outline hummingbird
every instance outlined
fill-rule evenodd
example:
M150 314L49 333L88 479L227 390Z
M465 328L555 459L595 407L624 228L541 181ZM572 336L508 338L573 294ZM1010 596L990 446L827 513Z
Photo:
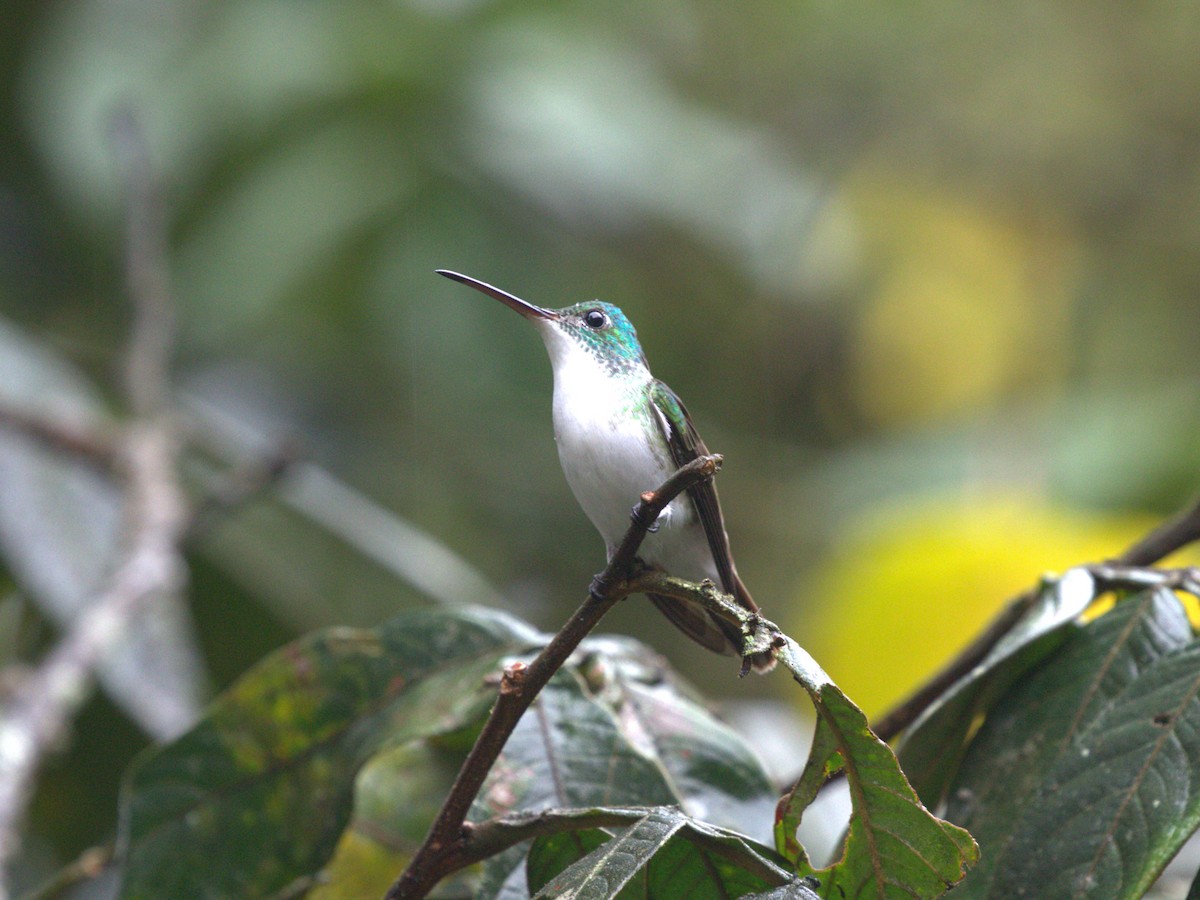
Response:
M596 299L555 310L536 306L492 285L456 272L438 269L437 273L469 286L515 310L535 325L545 343L553 368L553 425L560 461L567 480L579 504L605 541L607 554L610 559L630 525L630 508L643 492L656 489L678 468L709 452L677 394L652 375L632 323L617 306ZM759 610L737 573L714 484L709 480L687 490L663 511L642 544L638 557L646 567L690 580L711 579L750 613ZM649 599L671 622L696 642L714 652L743 654L743 637L739 626L696 606L667 596L650 594ZM752 667L765 672L774 663L769 651L750 656Z

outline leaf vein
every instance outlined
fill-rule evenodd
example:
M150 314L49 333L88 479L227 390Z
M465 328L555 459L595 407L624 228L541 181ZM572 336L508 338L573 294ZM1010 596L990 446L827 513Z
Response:
M1084 876L1084 881L1089 881L1093 878L1107 847L1115 842L1117 826L1123 817L1126 809L1135 798L1140 787L1146 779L1166 742L1173 735L1183 711L1200 693L1200 672L1193 677L1184 697L1172 712L1172 726L1164 728L1154 743L1143 765L1128 787L1103 836Z

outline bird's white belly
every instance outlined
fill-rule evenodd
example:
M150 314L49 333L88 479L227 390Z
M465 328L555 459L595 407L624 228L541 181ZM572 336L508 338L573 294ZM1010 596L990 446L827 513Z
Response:
M629 514L643 492L656 489L670 473L666 462L648 440L643 423L634 418L584 417L555 415L555 429L560 459L566 477L579 503L603 537L610 551L618 543L630 524Z
M630 525L630 513L643 492L657 489L676 468L648 407L641 410L632 405L639 398L628 393L622 397L600 387L583 398L561 390L556 382L554 409L555 434L561 463L568 482L576 498L605 541L607 553L611 555ZM689 499L684 495L676 499L659 518L657 531L647 536L638 555L645 561L686 579L715 578L717 573L702 529Z

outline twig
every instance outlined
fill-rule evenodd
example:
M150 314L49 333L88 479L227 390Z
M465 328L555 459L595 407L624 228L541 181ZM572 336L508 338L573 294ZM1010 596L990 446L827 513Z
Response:
M1200 500L1197 501L1171 519L1153 529L1150 533L1128 548L1118 556L1106 562L1113 566L1138 567L1153 565L1178 550L1200 539Z
M1192 594L1195 598L1200 596L1200 567L1161 568L1132 567L1108 563L1084 566L1095 582L1097 591L1127 591L1136 592L1155 587Z
M42 757L57 744L78 709L87 698L94 670L107 651L119 641L132 618L153 599L178 592L183 582L183 566L176 546L186 518L185 504L175 480L174 462L177 449L170 433L155 422L133 422L125 441L123 460L128 474L126 512L127 532L124 550L107 589L96 598L16 692L0 721L0 864L12 859L19 842L18 830L32 792L34 778Z
M280 502L344 542L356 551L440 603L457 604L470 597L472 602L498 604L502 602L501 595L477 570L431 534L371 501L323 468L306 461L293 466L278 495Z
M118 151L130 186L128 284L135 320L128 352L126 378L133 417L117 441L117 470L124 476L124 532L110 581L15 692L0 719L0 867L10 862L19 845L19 832L42 758L61 740L76 712L87 699L96 666L123 636L130 621L152 601L179 592L186 574L178 548L187 518L187 506L177 478L178 440L168 411L168 359L173 333L170 297L166 289L161 216L141 140L132 118L124 115L117 126Z
M588 828L620 827L634 824L646 815L645 809L622 809L610 808L602 811L577 812L569 810L550 809L537 812L522 812L499 817L477 824L463 822L462 865L468 865L485 860L514 845L540 836Z
M297 441L284 440L269 454L240 462L214 480L194 509L185 537L189 545L201 538L221 519L249 503L280 482L302 457Z
M983 660L1003 637L1011 631L1037 599L1037 590L1028 590L1013 599L985 630L951 661L908 697L875 722L871 728L883 741L890 741L911 724L942 694ZM1107 565L1115 567L1142 567L1152 565L1179 549L1200 539L1200 500L1175 517L1160 525L1117 557L1107 561Z
M973 669L1022 618L1037 598L1037 591L1031 589L1011 600L1004 610L955 658L908 697L871 725L872 730L882 741L889 742L912 723L939 697L951 686Z
M165 212L151 164L145 138L131 109L123 108L113 117L112 134L117 157L123 165L127 190L126 267L127 288L134 312L125 374L127 394L135 415L148 418L165 412L169 399L169 367L175 332L174 309L171 297L167 259Z
M483 605L504 605L501 593L477 569L427 531L371 501L324 468L302 458L289 463L279 482L275 498L278 503L328 532L349 547L440 604L459 605L466 599ZM233 467L243 466L248 455L267 461L278 455L288 439L268 436L214 404L193 396L185 396L182 403L188 447L202 450L220 463Z
M472 862L466 851L465 819L488 774L523 713L552 676L558 671L581 641L617 601L631 593L629 578L639 546L663 509L680 493L713 476L720 466L721 456L701 456L676 472L656 491L644 494L633 512L631 524L620 546L603 571L593 579L587 599L530 664L515 663L505 669L497 699L482 730L463 765L426 838L408 866L386 893L387 900L414 900L425 896L444 876Z
M107 473L112 471L117 455L116 441L111 427L85 427L13 407L0 405L0 428L21 434L53 450L76 458L92 467Z
M90 847L78 857L53 874L50 879L35 888L31 895L38 900L50 900L75 896L78 888L100 877L111 864L115 855L115 847L111 845Z

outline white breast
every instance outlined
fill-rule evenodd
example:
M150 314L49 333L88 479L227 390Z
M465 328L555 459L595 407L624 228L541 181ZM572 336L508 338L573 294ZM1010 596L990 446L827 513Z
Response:
M676 468L664 443L658 439L657 425L646 402L646 390L652 376L645 368L615 378L595 356L548 324L541 329L554 366L554 427L561 465L576 498L605 541L610 556L630 525L630 512L643 492L656 489ZM648 562L655 563L684 578L712 577L716 573L703 534L687 496L674 501L659 519L657 532L648 536L639 555Z

